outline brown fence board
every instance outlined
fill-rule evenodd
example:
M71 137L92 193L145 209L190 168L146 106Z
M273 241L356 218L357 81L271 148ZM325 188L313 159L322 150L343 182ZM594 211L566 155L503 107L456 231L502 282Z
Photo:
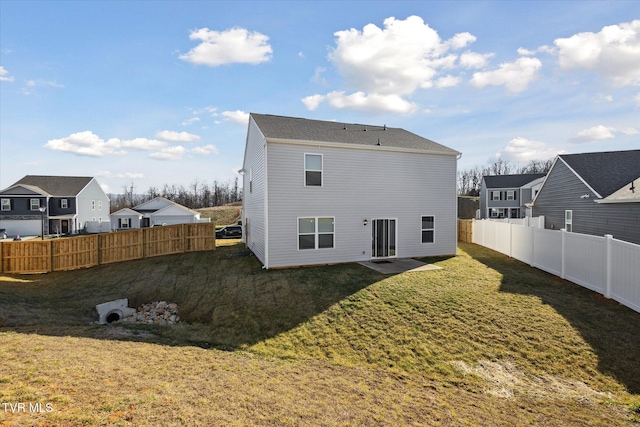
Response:
M141 229L134 229L136 230L121 231L110 233L100 234L100 263L102 264L140 259L143 258L143 234Z
M185 236L185 252L215 250L216 245L215 236L215 225L212 223L196 223L192 224L185 224L184 230Z
M51 245L50 241L39 241L7 242L3 242L2 258L3 272L8 273L42 273L51 271Z
M52 249L53 271L69 270L82 268L86 268L98 265L98 235L90 235L64 239L52 240Z
M179 225L161 226L143 229L144 241L144 257L150 257L185 252L184 247L185 247L184 240L183 224L177 224Z
M91 235L51 240L32 240L20 242L0 242L0 271L6 273L40 273L91 267L102 264L139 259L147 257L196 251L215 250L215 225L211 223L197 223L193 224L182 224Z
M462 242L473 243L473 220L458 220L458 240Z

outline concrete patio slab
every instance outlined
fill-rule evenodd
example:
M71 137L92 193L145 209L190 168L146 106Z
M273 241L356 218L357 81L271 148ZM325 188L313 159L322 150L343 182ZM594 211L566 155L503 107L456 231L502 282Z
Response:
M431 264L427 264L417 260L409 258L404 259L390 259L376 262L368 261L359 262L359 264L384 274L399 274L405 272L437 270L442 268Z

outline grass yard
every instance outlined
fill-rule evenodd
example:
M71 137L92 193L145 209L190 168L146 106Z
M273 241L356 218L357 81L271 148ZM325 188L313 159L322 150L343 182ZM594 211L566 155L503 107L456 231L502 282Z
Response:
M316 425L320 426L401 425L486 426L542 425L547 426L588 425L611 426L640 425L640 314L582 288L480 246L461 243L458 257L426 260L444 269L387 276L354 264L267 271L235 241L227 240L217 251L166 256L76 271L27 276L0 276L0 426L155 425ZM183 323L175 326L115 324L95 326L95 304L128 296L131 307L160 299L178 303ZM26 403L26 411L14 410L19 402Z

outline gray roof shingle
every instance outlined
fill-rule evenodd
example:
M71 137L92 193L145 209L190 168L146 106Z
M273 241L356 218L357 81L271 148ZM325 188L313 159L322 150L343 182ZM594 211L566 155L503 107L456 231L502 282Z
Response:
M309 119L251 113L253 119L267 139L277 139L303 141L352 144L370 146L379 146L426 151L448 155L459 155L459 152L400 128L357 124L349 124L340 122L315 120Z
M519 188L537 179L545 176L547 174L513 174L511 175L499 175L483 176L484 181L487 188Z
M558 155L564 161L586 182L604 199L624 186L629 184L640 176L640 150L629 150L625 151L597 152L591 153L569 154Z
M94 178L90 177L54 176L27 175L12 185L18 185L20 184L38 187L48 193L52 196L56 197L75 196L83 189Z

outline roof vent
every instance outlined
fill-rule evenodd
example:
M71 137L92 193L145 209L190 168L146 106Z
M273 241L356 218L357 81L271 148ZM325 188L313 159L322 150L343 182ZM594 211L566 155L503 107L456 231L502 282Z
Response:
M347 126L345 123L343 126L343 130L347 130Z
M365 126L363 130L364 131L365 131L366 133L367 129Z
M381 146L380 138L378 138L378 140L377 145L380 146Z
M387 129L386 124L384 124L383 129L384 130L386 131Z

